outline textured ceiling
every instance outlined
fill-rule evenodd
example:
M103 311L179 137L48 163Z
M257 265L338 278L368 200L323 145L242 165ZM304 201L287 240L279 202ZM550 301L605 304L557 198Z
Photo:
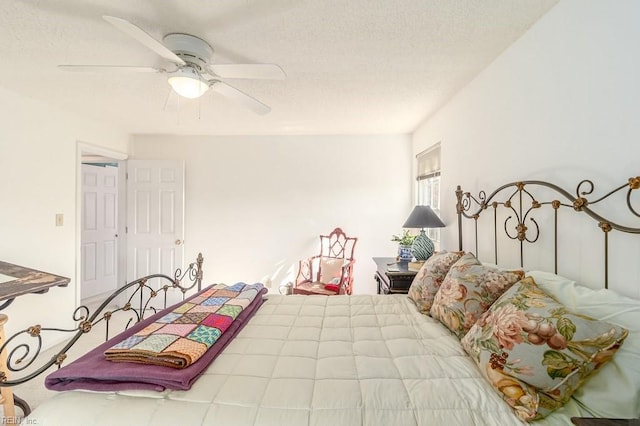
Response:
M52 105L103 120L133 134L350 134L409 133L438 109L554 5L558 0L134 0L1 0L0 5L0 85ZM178 100L162 74L74 73L58 70L57 64L74 64L166 66L168 62L102 20L102 14L126 18L160 41L166 33L181 32L203 37L215 48L213 63L277 63L287 72L286 81L246 80L224 80L272 107L271 113L261 117L212 91L198 100Z

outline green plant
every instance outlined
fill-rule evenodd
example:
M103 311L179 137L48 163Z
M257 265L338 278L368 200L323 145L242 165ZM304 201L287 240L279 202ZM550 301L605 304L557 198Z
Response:
M401 245L407 246L411 246L416 237L415 235L410 235L408 230L403 230L403 232L401 236L397 235L392 235L392 237L391 241L396 242L397 242Z

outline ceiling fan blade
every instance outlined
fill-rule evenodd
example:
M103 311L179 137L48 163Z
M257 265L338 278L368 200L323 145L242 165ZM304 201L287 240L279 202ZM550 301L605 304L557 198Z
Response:
M284 80L286 77L284 70L279 66L275 64L217 64L209 66L210 70L217 76L224 78L255 79L265 79Z
M261 115L265 115L271 111L270 107L236 88L220 81L215 80L211 82L211 89L230 99L240 103L249 109Z
M113 66L91 65L58 65L58 68L66 71L79 72L95 72L118 73L138 72L139 73L162 73L167 71L165 69L141 66Z
M155 39L139 27L124 19L106 15L102 17L108 22L124 33L128 35L155 52L159 55L177 64L182 65L186 64L182 59L161 43Z

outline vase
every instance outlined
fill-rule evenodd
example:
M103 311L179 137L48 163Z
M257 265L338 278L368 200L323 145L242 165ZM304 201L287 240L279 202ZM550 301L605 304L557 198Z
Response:
M398 248L398 261L407 262L411 261L413 257L411 246L403 245L399 245Z

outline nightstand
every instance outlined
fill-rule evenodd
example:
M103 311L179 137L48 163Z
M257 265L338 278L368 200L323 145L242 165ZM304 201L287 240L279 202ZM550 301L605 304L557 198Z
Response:
M408 293L408 291L418 270L411 270L407 267L409 262L396 262L396 258L392 257L374 257L373 259L377 266L375 277L377 284L377 294L393 294L395 293L404 294Z

